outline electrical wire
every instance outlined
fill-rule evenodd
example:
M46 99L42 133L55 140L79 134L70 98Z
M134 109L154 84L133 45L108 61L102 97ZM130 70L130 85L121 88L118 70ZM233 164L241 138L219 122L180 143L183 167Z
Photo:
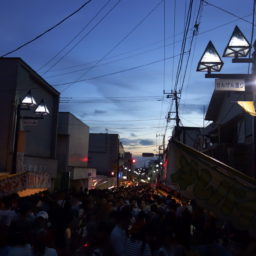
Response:
M231 12L230 11L223 8L215 5L205 0L203 0L205 4L206 4L213 7L226 13L241 20L250 24L252 24L251 22L245 19L244 18L237 15Z
M87 23L67 44L63 47L52 57L40 67L39 68L37 71L39 71L49 64L55 59L70 45L82 34L85 30L98 16L105 8L111 1L112 0L108 0L99 10ZM51 70L51 69L55 66L60 62L56 62L51 66L42 74L44 74Z
M143 67L152 65L163 61L163 59L159 59L161 60L158 60L147 63L141 65L135 66L125 69L109 73L108 73L101 75L85 79L78 80L72 81L62 83L52 84L55 86L71 85L76 83L86 81L93 80L109 76L114 75L121 73L130 71L138 69ZM169 57L165 59L168 60L174 58L180 55L179 53L178 55ZM188 52L184 52L185 54Z
M105 122L103 123L107 122L111 122L109 123L116 122L140 122L155 121L159 119L144 119L146 120L136 119L135 120L129 119L126 120L124 119L120 120L85 120L83 121L90 122Z
M176 78L174 86L174 90L176 91L177 89L179 78L182 67L183 59L185 54L185 50L187 38L188 32L190 26L191 16L192 14L193 0L190 0L190 1L187 14L186 16L187 18L185 24L185 28L184 30L182 43L181 48L181 52L179 60L176 74ZM169 120L167 118L167 124L166 122L165 130L164 134L166 134L168 126L168 124ZM172 102L168 113L170 113L173 107L173 100Z
M252 47L254 35L255 17L255 14L256 0L254 0L253 5L253 13L252 22L251 37L250 44ZM249 63L248 68L248 75L250 72L250 67L251 63ZM251 48L249 48L249 59L251 56Z
M203 0L201 0L199 6L195 22L194 27L194 29L191 40L190 39L190 44L188 52L187 61L185 67L182 83L180 89L181 94L183 89L183 88L187 71L188 66L190 58L190 56L192 48L194 38L198 33L199 26L200 22L200 16L202 11L203 5Z
M176 38L175 40L176 28L176 0L174 0L173 16L173 56L175 52L175 42ZM172 82L172 86L174 89L174 60L173 58L172 65L172 73L171 78Z
M163 65L163 92L165 91L166 81L166 1L164 0L163 9L163 56L164 60ZM158 126L160 126L160 122L162 118L163 110L164 95L163 93L161 104L160 110L160 114L158 122Z
M74 45L57 61L49 68L44 73L44 74L51 70L54 67L59 63L72 51L92 32L93 32L98 25L103 22L108 15L120 4L121 0L118 0L112 8L97 22L83 37Z
M142 25L147 18L162 4L163 0L162 0L156 4L139 22L120 40L102 57L93 65L77 79L77 82L85 75L92 70L101 62L108 56L119 46L137 29L140 25ZM62 90L62 92L67 89L69 88L69 86ZM76 80L75 82L72 83L76 83Z
M120 61L128 58L132 58L140 55L145 54L152 51L157 50L162 48L162 46L158 47L143 51L140 53L139 53L125 57L107 62L105 62L97 66L104 65L105 65ZM198 34L197 36L201 36L202 35L213 31L223 27L232 23L236 22L239 19L234 19L234 20L222 24L212 28L199 33ZM52 78L60 76L62 76L78 72L84 71L86 69L82 68L84 69L80 69L63 73L55 75L48 76L45 78ZM61 69L63 70L70 69L79 66L84 66L84 63L83 65L79 65L73 66L67 68ZM173 43L167 44L165 45L167 46L171 46L177 43L183 41L181 40ZM242 17L248 17L252 15L250 14L251 15L246 15ZM173 60L173 64L172 66L174 67L174 59ZM192 37L188 37L189 40ZM172 76L172 82L173 80L173 74ZM174 71L174 68L171 69ZM122 53L119 55L123 55ZM87 63L86 65L88 65Z
M77 13L81 10L93 0L89 0L82 5L76 10L57 23L42 33L38 35L32 39L28 41L27 42L22 44L16 48L2 55L1 55L0 59L1 58L5 57L23 48L28 45L37 40L57 27L63 23L71 17Z
M182 43L181 49L181 53L180 58L179 60L177 69L175 82L174 89L176 92L178 84L181 71L184 57L184 54L186 46L188 31L190 25L191 17L192 12L193 0L190 0L187 16L185 27Z

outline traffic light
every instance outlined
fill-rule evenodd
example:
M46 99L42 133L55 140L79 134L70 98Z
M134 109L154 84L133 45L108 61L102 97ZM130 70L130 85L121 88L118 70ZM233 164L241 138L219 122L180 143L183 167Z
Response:
M132 159L132 164L135 164L136 163L136 159Z

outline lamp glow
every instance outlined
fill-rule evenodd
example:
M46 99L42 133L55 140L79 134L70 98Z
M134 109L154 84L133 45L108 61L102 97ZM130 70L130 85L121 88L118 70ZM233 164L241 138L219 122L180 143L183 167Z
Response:
M44 100L41 100L40 104L39 104L35 110L36 115L37 114L44 115L48 115L50 113L47 107L44 102Z
M229 42L224 51L223 56L224 57L236 57L234 58L241 57L246 57L248 54L251 47L250 43L249 42L239 28L236 26L230 38Z
M197 71L199 71L211 73L212 71L215 72L219 72L221 69L223 65L223 61L221 59L212 42L210 40L199 62L197 67Z
M31 93L31 90L29 90L27 94L21 102L22 105L24 106L31 107L36 105L36 102Z

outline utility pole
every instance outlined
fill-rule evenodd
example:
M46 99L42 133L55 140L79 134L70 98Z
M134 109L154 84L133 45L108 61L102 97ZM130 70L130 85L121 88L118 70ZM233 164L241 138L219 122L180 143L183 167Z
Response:
M255 179L256 175L256 119L255 117L251 117L253 118L252 132L253 138L253 157L253 176ZM251 70L252 74L256 74L256 41L254 41L253 48L254 48L254 52L252 54L252 68ZM252 92L253 96L254 107L256 110L256 103L255 105L256 97L256 91L254 87Z
M180 140L180 125L179 110L179 106L178 101L180 98L181 91L173 90L170 91L172 92L166 92L164 91L162 92L168 96L165 97L170 98L174 101L175 105L175 112L169 112L168 111L167 121L174 120L176 121L176 125L175 134L176 139ZM175 115L175 117L173 119L171 116L172 113L176 114Z

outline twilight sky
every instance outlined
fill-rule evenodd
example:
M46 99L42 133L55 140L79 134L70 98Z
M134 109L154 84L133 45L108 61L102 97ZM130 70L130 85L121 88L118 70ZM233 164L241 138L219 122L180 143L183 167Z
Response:
M92 0L84 8L57 27L38 39L8 56L21 58L61 93L60 111L66 111L71 112L90 127L90 132L105 133L118 133L124 145L126 151L130 151L135 155L144 152L151 152L156 153L163 139L162 135L166 133L166 143L171 134L174 121L169 122L166 130L166 117L169 110L171 101L163 95L163 90L170 91L174 88L180 54L185 23L188 13L190 0ZM249 41L251 40L253 0L208 0L203 6L200 13L198 32L193 41L180 101L180 116L183 126L203 126L204 111L207 107L214 87L214 80L204 78L204 73L196 72L197 64L209 40L212 41L221 56L235 26L238 25ZM57 23L80 7L86 0L2 0L0 6L0 29L1 33L0 50L1 56L32 39ZM177 88L181 88L192 35L199 6L201 0L193 0L191 20L188 32L182 70ZM247 73L248 64L232 64L231 59L222 58L225 63L221 73ZM217 8L209 4L215 4Z

